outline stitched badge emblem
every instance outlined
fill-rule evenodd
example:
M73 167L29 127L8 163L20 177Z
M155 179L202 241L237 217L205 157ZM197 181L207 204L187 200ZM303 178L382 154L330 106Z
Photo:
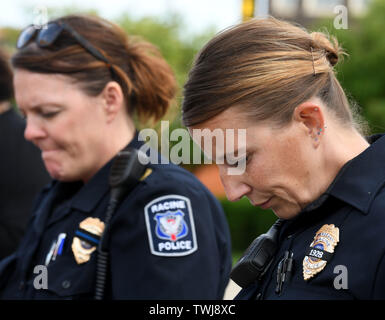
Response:
M152 254L160 256L183 256L188 255L197 250L197 242L192 210L190 200L186 197L178 195L167 195L155 199L146 205L144 211L150 249Z

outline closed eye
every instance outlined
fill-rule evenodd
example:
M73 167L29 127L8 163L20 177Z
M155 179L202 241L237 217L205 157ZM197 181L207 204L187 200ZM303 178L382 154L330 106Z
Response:
M60 111L55 111L53 112L41 112L40 115L44 118L52 118L57 115Z
M231 163L226 159L228 158L225 158L225 162L228 167L238 167L240 163L245 162L247 164L249 163L250 159L251 158L249 154L246 155L246 156L240 159L239 159L236 161L235 162L231 161Z

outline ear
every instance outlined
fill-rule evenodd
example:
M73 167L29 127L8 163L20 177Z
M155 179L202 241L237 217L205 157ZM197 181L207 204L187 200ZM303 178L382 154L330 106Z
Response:
M101 97L103 100L104 110L106 114L108 122L112 122L115 118L118 113L124 108L124 96L121 87L118 83L114 81L109 81L105 86L101 93Z
M319 103L312 101L306 101L295 108L293 116L294 120L299 122L303 124L309 135L312 139L315 146L318 146L319 143L324 134L324 119L323 106Z

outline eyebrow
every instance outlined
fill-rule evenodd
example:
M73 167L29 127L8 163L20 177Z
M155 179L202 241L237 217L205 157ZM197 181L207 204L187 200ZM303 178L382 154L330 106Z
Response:
M53 103L43 103L41 104L37 104L33 106L28 108L30 110L42 109L42 108L46 106L61 107L60 105ZM22 112L26 112L25 111L22 107L18 105L18 109Z

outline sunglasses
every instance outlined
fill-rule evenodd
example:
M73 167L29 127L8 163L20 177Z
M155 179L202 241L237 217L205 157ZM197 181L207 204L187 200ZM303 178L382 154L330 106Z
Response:
M35 40L39 47L44 48L51 46L59 37L63 30L67 31L80 45L96 58L106 63L109 68L113 74L115 74L110 62L108 60L100 51L93 46L82 36L71 27L69 25L62 22L49 22L45 27L40 29L33 25L26 27L21 33L17 41L16 49L20 49L24 47L28 44L35 38Z

